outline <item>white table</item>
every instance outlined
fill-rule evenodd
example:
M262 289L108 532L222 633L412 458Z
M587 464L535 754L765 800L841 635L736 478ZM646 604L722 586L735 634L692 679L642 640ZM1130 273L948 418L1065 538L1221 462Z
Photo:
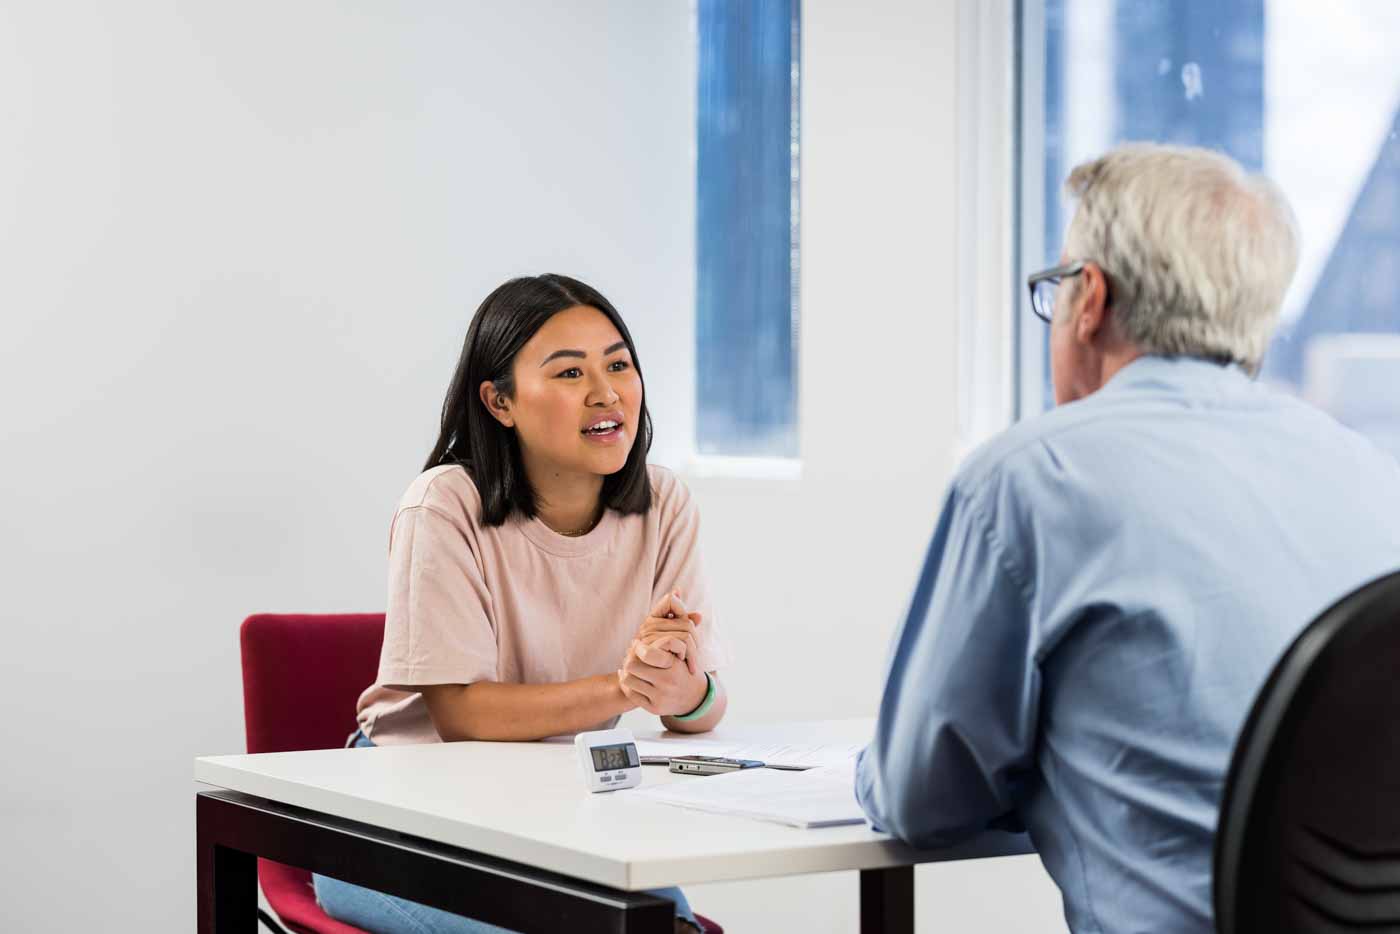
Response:
M295 865L519 930L670 931L670 904L641 891L662 886L842 870L861 870L862 931L913 931L913 864L1028 853L1026 837L994 832L952 849L917 851L861 825L811 830L683 810L622 792L590 795L580 780L572 744L546 743L462 743L207 757L195 760L195 780L227 790L198 795L200 932L253 931L257 855ZM858 742L871 734L871 720L784 725L782 735L794 740ZM774 728L730 728L707 734L705 738L736 741L770 736ZM707 780L644 766L644 784Z

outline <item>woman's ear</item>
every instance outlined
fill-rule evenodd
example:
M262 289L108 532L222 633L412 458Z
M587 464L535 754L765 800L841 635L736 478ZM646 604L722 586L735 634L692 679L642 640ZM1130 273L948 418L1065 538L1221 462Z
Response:
M488 380L482 382L479 387L479 396L487 411L501 424L509 428L514 426L514 419L510 407L510 401L506 396L499 392L494 382Z

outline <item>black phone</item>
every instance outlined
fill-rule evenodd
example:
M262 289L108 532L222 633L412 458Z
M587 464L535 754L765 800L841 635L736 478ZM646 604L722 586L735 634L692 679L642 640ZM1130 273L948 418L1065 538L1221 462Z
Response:
M753 768L762 768L766 764L759 760L693 755L670 758L670 772L697 775L711 775Z

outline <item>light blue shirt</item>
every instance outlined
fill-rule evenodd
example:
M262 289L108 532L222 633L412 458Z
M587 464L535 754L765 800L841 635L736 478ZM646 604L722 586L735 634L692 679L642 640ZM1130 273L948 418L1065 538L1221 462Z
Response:
M895 640L874 741L860 758L857 797L874 824L918 846L944 845L991 827L1026 828L1061 893L1073 932L1211 932L1211 852L1219 802L1234 741L1258 690L1286 646L1316 614L1362 583L1400 567L1400 462L1313 408L1252 382L1242 371L1199 360L1146 357L1129 364L1096 394L1017 425L970 457L951 484L908 614Z

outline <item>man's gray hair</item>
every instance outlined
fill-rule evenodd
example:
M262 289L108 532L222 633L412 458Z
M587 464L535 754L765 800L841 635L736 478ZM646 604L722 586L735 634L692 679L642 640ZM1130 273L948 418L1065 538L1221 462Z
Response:
M1065 188L1079 203L1066 238L1066 258L1099 263L1109 280L1109 301L1120 335L1146 353L1190 356L1234 361L1257 373L1275 325L1281 304L1298 262L1299 240L1294 214L1278 186L1261 175L1250 175L1227 156L1203 149L1132 143L1073 169Z

